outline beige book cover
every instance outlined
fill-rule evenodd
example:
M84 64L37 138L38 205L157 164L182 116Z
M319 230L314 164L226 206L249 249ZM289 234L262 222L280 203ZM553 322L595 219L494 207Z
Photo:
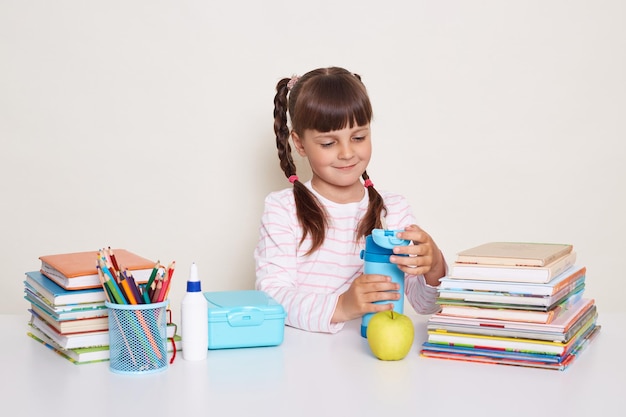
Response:
M544 266L498 265L454 262L450 267L449 277L459 279L512 282L544 284L549 282L575 264L576 260L576 252L572 251L566 255Z
M459 252L456 262L461 263L492 265L517 266L535 266L540 267L545 266L569 253L573 251L573 245L569 244L549 243L511 242L490 242Z

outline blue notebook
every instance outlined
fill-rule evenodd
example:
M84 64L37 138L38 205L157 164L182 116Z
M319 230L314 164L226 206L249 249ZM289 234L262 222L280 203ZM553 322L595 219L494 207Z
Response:
M68 290L64 289L53 281L48 278L39 271L34 271L30 272L26 272L26 276L25 285L29 286L42 296L53 306L100 302L105 302L105 294L103 288L94 288L78 290Z

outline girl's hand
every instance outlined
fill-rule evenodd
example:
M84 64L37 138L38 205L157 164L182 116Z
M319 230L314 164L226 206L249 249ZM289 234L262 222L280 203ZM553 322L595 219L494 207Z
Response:
M387 300L394 301L405 295L399 293L399 284L391 282L390 277L382 275L372 274L364 274L354 280L347 291L339 296L338 302L334 313L331 322L335 323L347 321L362 317L365 313L371 313L393 309L393 304L372 304L376 301L383 301Z
M427 284L435 287L439 285L439 279L445 275L445 261L443 255L429 234L416 225L409 225L404 231L397 234L398 238L412 241L414 245L394 247L393 252L398 255L405 254L410 256L391 256L390 261L398 266L400 270L408 274L417 275L424 275Z

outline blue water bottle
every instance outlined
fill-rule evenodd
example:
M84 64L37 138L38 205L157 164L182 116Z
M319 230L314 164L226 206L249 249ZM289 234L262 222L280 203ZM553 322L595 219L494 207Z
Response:
M361 250L360 257L365 260L364 267L364 274L377 274L389 276L392 282L399 284L401 297L395 301L378 301L377 304L390 302L394 305L393 310L399 313L403 313L404 295L404 273L396 265L391 263L389 259L393 252L393 248L397 246L405 246L409 245L410 241L397 238L396 235L401 230L393 230L373 229L371 235L366 237L366 241L365 250ZM367 327L373 313L367 313L362 317L361 332L362 337L366 337ZM407 256L405 255L395 255L398 256Z

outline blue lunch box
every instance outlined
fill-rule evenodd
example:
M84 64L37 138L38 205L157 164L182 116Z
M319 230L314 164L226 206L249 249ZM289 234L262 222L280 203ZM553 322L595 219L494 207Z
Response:
M274 346L281 344L284 336L284 326L286 313L282 305L277 302L265 292L256 290L240 290L234 291L203 292L208 302L208 349L218 349L251 347Z

